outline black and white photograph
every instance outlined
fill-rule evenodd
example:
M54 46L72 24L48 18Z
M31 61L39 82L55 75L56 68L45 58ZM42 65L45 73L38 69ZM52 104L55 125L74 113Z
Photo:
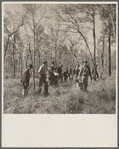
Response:
M3 89L2 109L3 115L32 115L39 115L43 114L45 116L49 115L62 116L83 116L87 114L90 115L114 115L116 118L117 110L117 72L118 68L117 63L118 49L117 45L118 39L118 26L117 22L118 16L118 8L117 2L59 2L2 2L2 55Z
M9 114L64 114L72 113L73 114L116 114L116 32L116 4L23 4L19 4L4 4L4 30L3 34L4 42L4 113Z

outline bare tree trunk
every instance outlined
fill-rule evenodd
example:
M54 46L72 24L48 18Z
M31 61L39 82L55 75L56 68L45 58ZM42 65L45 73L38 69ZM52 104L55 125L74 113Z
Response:
M93 14L93 32L94 44L94 61L96 64L96 43L95 30L95 11Z
M13 48L13 78L15 78L15 55L14 57L15 53L14 54L15 50L15 34L14 37Z
M52 55L52 49L51 50L51 63L53 58ZM53 39L52 41L52 46L53 48Z
M104 70L104 52L105 44L105 40L104 29L103 30L103 42L102 55L102 62L103 72ZM104 27L103 26L103 28L104 28Z
M55 41L55 64L57 68L57 58L56 60L57 54L57 50L56 52L57 48L57 43Z
M30 47L30 42L29 44L29 51L31 59L31 62L33 66L33 61L31 52Z
M33 69L33 87L35 90L35 22L34 24L34 56Z
M96 80L96 43L95 30L95 11L93 9L93 31L94 45L94 80Z
M66 69L66 51L64 51L64 58L65 56L64 61L65 67Z
M71 57L72 55L72 63L74 67L74 55L72 53Z
M50 58L52 63L52 50L51 52L51 57Z
M7 43L6 43L4 55L4 59L5 59L8 47L10 36L8 35Z
M111 76L111 31L110 18L110 14L109 16L109 76ZM109 11L110 9L110 4L109 6Z
M104 20L102 20L102 25L103 29L102 34L103 39L102 44L102 51L101 58L102 66L101 79L104 72L104 53L105 43L105 39L104 26L105 28ZM103 12L104 14L104 10L103 8Z
M20 53L19 55L19 62L18 71L20 74L20 63L21 59L20 61L21 57L20 59Z
M6 59L4 57L4 75L5 77L7 73L7 69L5 68L7 68Z
M39 63L39 67L40 65L40 52L38 51Z
M74 46L72 46L73 58L73 66L74 64Z
M21 77L22 75L22 56L21 58Z
M26 69L27 67L27 56L26 58Z

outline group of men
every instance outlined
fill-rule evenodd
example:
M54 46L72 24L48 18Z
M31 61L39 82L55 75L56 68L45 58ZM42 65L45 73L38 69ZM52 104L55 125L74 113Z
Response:
M61 83L63 80L62 71L63 65L59 66L60 67L55 67L55 65L54 61L53 61L48 71L49 71L49 77L50 85L55 85L57 87L58 85L59 79Z
M49 84L52 85L58 86L56 85L58 85L58 81L61 80L62 83L63 78L62 73L62 69L63 65L62 65L57 68L55 68L54 63L53 61L52 64L50 67L50 69L48 69L48 65L46 60L40 67L38 71L39 77L38 93L40 94L42 89L42 85L44 84L44 96L48 96L49 95L48 88ZM30 81L31 70L33 69L33 66L30 64L27 68L22 77L21 82L23 86L22 96L23 94L23 96L28 94L29 81Z
M72 69L67 67L67 69L66 71L62 73L62 71L63 65L58 66L60 67L55 67L55 65L54 60L48 70L48 65L46 60L40 67L38 71L39 77L38 93L40 94L41 92L42 86L44 83L44 96L48 96L49 94L48 89L49 85L54 85L56 88L58 85L59 81L62 82L64 77L64 81L67 81L68 77L71 78L72 78ZM88 60L83 60L83 64L82 66L78 65L79 66L75 67L75 80L79 85L80 89L84 91L87 90L88 82L89 75L92 81L91 70L87 61ZM30 64L27 69L24 73L22 77L21 81L23 85L23 95L26 95L28 93L29 81L30 81L31 69L34 67ZM96 73L97 77L99 76L96 70Z

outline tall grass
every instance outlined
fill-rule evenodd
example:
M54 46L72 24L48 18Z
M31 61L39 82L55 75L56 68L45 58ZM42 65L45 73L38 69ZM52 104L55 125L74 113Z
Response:
M49 87L49 91L50 95L48 97L44 98L43 93L43 89L41 94L38 94L37 90L38 84L38 80L36 77L36 88L37 89L33 90L33 83L31 78L31 80L29 92L27 96L26 97L22 97L21 92L22 94L22 86L20 82L20 79L14 79L6 78L4 81L4 113L25 114L77 114L86 114L103 114L101 113L114 114L115 112L116 91L115 78L115 74L111 74L113 75L111 77L107 77L101 80L90 82L90 79L89 81L88 92L83 92L79 90L81 89L76 87L75 82L69 81L65 83L60 84L57 88L55 87Z

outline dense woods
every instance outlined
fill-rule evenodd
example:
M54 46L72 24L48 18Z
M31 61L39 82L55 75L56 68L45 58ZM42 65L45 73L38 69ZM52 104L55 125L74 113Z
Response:
M55 65L59 66L59 65L63 64L63 69L65 70L67 66L73 68L78 64L82 64L82 60L85 58L87 59L91 68L95 68L95 65L98 64L99 73L102 78L105 71L110 77L113 69L116 69L116 4L53 4L4 4L4 68L4 77L9 77L16 78L21 77L22 73L30 62L33 66L33 85L35 89L35 79L38 75L37 72L39 67L43 61L47 60L50 66L52 61L55 61Z
M117 7L116 3L96 3L92 4L80 3L18 3L3 3L3 44L4 76L4 113L21 114L82 114L116 114L116 75L117 33L117 12L116 14ZM47 76L47 65L48 64L49 73ZM37 72L42 69L42 74ZM83 91L81 86L84 86ZM64 67L58 67L62 65ZM52 67L53 71L50 71ZM42 65L45 60L46 62ZM61 68L63 69L61 73Z

